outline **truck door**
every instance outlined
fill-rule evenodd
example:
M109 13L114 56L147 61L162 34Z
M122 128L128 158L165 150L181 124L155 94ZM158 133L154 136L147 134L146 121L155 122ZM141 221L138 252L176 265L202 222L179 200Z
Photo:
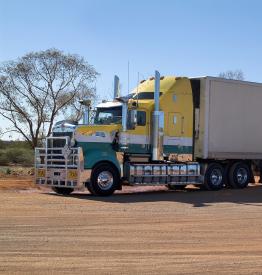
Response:
M181 113L177 112L171 112L169 113L168 114L168 121L167 119L168 124L166 127L167 130L166 133L167 134L164 139L164 152L168 154L178 154L183 153L183 144L184 126L184 117Z
M131 153L149 153L150 151L150 146L149 127L149 123L148 116L146 110L137 110L137 124L135 128L133 129L128 128L128 152Z
M168 137L179 137L183 136L184 130L184 118L183 118L181 113L168 113L168 127L167 125L168 132L167 130Z

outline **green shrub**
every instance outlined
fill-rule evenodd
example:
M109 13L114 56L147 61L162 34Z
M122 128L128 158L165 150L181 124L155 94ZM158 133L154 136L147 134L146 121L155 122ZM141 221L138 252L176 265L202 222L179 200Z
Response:
M0 150L0 165L17 164L25 166L32 166L34 161L34 157L33 150L24 148L12 148L12 147L4 150Z
M11 169L9 168L7 168L5 172L6 172L7 175L10 175L11 173Z
M9 159L6 153L6 150L1 149L0 152L0 165L3 165L4 166L9 164Z

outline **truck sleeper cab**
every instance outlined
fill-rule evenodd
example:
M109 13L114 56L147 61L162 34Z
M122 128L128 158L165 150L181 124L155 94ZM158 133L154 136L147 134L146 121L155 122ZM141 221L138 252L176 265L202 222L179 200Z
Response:
M262 134L253 119L261 117L262 111L259 106L262 99L262 84L208 77L193 78L179 77L161 77L157 71L155 77L144 81L127 97L119 97L110 102L101 103L98 107L94 125L76 125L70 130L63 128L62 134L54 131L53 136L47 138L45 148L36 148L36 184L51 186L57 193L68 194L74 190L86 187L94 195L111 195L116 190L121 189L123 183L131 185L165 185L170 189L180 189L190 184L202 186L209 190L218 190L226 186L234 188L245 188L253 177L252 166L262 158L262 149L260 145ZM255 133L251 137L246 133ZM65 141L59 143L60 138Z

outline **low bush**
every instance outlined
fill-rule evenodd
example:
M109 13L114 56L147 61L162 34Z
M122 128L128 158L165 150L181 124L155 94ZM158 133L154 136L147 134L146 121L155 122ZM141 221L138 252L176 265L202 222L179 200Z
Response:
M20 148L10 147L12 148L1 149L0 152L0 165L6 165L13 164L27 166L32 166L34 162L34 154L33 150L28 149L24 148Z

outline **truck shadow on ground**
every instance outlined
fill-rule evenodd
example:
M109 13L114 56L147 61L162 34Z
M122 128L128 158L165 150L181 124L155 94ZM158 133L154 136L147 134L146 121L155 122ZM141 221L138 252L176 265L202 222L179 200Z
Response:
M211 205L214 203L233 203L238 204L249 205L262 206L262 185L251 185L247 188L243 189L225 189L217 191L211 191L201 190L197 188L187 188L182 191L172 191L163 189L155 191L153 187L144 191L133 191L130 187L127 191L125 186L124 190L111 196L107 197L92 196L91 194L87 193L74 193L67 198L79 199L83 200L92 201L98 201L112 203L136 203L159 202L169 202L190 204L194 207L203 207ZM53 193L49 193L49 195L61 196Z

